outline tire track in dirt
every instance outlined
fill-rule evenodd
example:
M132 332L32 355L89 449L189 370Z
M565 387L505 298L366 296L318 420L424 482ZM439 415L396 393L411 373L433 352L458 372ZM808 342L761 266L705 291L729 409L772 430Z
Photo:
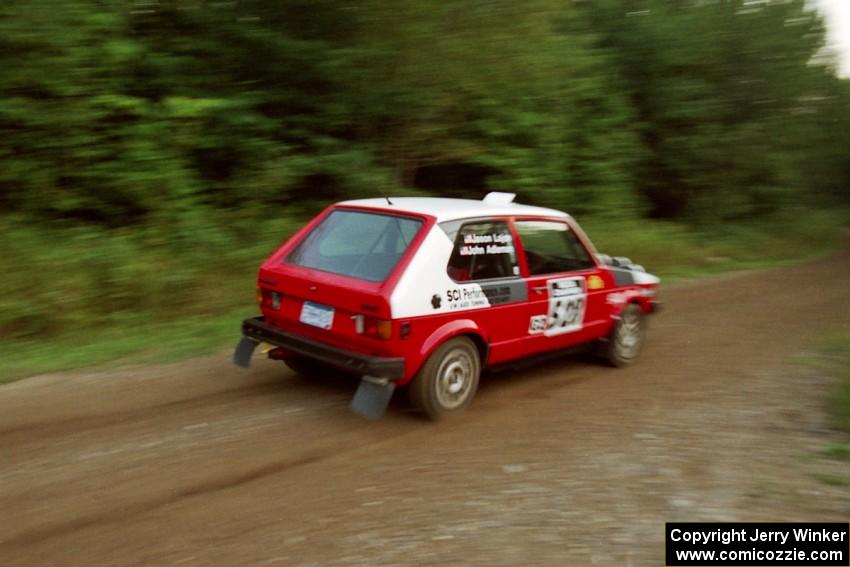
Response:
M192 485L173 494L169 494L141 502L123 505L119 508L110 509L92 515L79 517L67 522L42 527L5 540L0 540L3 545L16 546L30 546L46 540L75 532L82 529L96 527L101 524L107 524L126 520L138 515L154 511L160 508L189 499L226 490L298 467L320 462L340 447L335 447L281 462L271 463L232 477L217 477L200 484Z
M181 412L211 405L219 405L245 398L268 395L280 388L271 382L230 389L218 392L210 393L187 399L169 401L132 410L89 416L77 416L53 420L42 420L4 428L0 428L0 450L7 444L15 444L29 436L36 437L43 440L51 437L82 433L93 429L106 428L119 424L142 420L149 420L152 412L163 412L170 411Z

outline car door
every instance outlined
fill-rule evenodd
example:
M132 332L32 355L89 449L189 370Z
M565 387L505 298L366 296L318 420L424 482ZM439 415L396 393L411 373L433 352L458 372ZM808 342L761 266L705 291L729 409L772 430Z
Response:
M611 284L609 275L600 269L570 223L564 219L518 219L514 221L522 256L522 270L528 286L528 331L525 348L529 352L540 352L567 347L598 338L604 334L609 323L606 306L606 296Z
M453 242L452 254L445 269L454 285L447 290L442 299L454 316L472 319L485 335L489 343L489 362L493 363L502 361L521 348L520 344L526 337L527 284L522 277L514 242L514 235L507 218L489 217L444 222L439 225Z

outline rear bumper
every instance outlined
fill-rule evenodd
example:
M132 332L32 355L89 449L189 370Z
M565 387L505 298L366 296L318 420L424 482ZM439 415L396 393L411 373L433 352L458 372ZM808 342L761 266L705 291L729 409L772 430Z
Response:
M263 316L243 320L242 327L243 336L258 342L265 342L288 350L299 355L359 374L396 381L404 377L404 358L376 357L332 346L283 331L266 323Z

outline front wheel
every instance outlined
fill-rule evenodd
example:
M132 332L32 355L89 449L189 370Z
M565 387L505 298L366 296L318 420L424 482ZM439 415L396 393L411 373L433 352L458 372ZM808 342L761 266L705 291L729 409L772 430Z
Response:
M643 343L646 331L645 315L638 305L630 304L624 309L609 338L605 352L605 357L612 366L619 367L626 366L635 360L639 354Z
M445 342L432 353L412 382L409 391L412 403L426 414L430 419L434 420L463 411L470 403L478 387L481 367L479 352L473 342L465 337L458 337Z

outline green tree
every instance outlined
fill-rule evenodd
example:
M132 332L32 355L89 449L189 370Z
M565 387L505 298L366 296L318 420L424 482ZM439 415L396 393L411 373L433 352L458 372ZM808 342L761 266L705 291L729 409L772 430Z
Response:
M811 62L825 40L823 25L816 13L807 11L804 0L752 2L742 0L710 1L612 0L587 5L586 15L601 35L601 46L614 49L636 113L644 153L638 170L639 187L651 205L651 214L662 217L737 218L769 211L799 196L801 190L795 156L820 151L809 145L805 130L825 107L817 102L822 96L824 70Z

